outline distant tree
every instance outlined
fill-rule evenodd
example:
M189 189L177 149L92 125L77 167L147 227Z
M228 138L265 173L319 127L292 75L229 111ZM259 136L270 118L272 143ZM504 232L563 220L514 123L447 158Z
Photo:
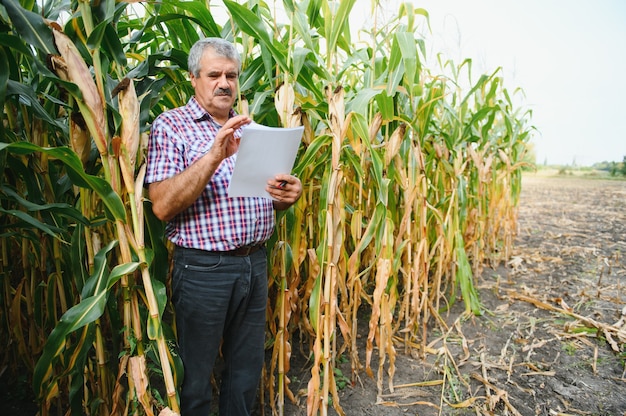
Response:
M622 162L620 171L623 176L626 176L626 156L624 156Z

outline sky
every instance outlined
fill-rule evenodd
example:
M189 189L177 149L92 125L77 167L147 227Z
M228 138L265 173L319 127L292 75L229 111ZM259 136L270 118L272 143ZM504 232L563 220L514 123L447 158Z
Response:
M522 105L532 111L531 125L535 127L531 141L534 145L537 163L586 166L605 161L621 162L626 156L626 128L623 123L626 119L626 0L413 0L414 7L425 8L429 14L432 32L426 39L427 47L444 53L458 63L467 57L472 59L475 79L479 73L491 74L497 67L502 67L505 87L510 91L521 88L525 96ZM371 26L370 0L357 0L354 19L362 19ZM396 13L400 2L396 0L387 0L385 13Z

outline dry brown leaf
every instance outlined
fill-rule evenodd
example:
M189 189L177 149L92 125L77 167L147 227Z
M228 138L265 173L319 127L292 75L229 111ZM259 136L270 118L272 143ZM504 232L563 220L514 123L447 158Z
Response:
M464 402L456 403L448 403L449 406L456 409L472 407L476 401L480 399L484 399L486 397L480 396L475 396L463 401Z
M130 369L138 400L139 400L148 416L152 416L154 415L150 401L149 393L147 389L149 384L147 374L145 356L134 356L130 358Z
M524 264L524 259L520 256L512 256L510 261L507 264L507 266L509 266L516 270L522 267L523 262Z
M542 309L561 313L572 317L582 322L585 326L595 328L602 331L606 336L608 333L607 340L615 352L620 352L619 345L613 340L613 336L616 336L622 343L626 342L626 331L608 324L602 323L588 317L583 316L569 310L563 308L557 307L532 297L520 294L514 291L509 291L509 295L512 299L516 299L528 302Z

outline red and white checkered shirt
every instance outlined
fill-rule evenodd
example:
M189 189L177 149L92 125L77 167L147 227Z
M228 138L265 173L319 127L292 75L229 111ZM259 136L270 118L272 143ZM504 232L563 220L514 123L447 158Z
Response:
M213 251L225 251L234 249L244 245L263 243L271 237L275 222L272 200L268 198L250 197L229 197L227 193L236 158L235 154L221 163L199 198L189 207L170 220L166 226L166 237L175 244L184 247ZM221 126L201 107L193 96L185 106L164 112L153 121L148 148L145 184L162 181L181 172L209 151ZM235 113L231 109L231 118Z

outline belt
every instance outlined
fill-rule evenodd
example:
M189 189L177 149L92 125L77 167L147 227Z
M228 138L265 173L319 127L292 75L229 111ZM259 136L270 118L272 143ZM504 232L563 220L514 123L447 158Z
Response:
M245 245L232 250L224 251L210 251L210 253L229 256L236 256L243 257L251 255L259 250L265 246L262 242L261 244Z

